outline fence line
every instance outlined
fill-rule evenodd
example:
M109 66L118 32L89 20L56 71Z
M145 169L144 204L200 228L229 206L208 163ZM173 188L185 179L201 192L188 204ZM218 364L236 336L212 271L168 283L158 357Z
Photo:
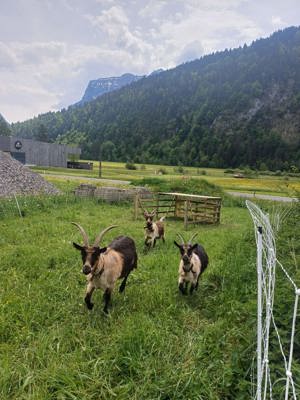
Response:
M271 369L269 361L270 347L270 333L272 328L274 329L284 364L285 376L285 400L289 399L291 393L293 400L297 399L295 384L292 372L292 367L297 317L299 302L300 290L276 256L276 245L274 232L268 215L264 214L258 206L247 200L246 205L251 215L255 228L255 234L257 249L257 285L258 289L257 296L257 346L256 355L257 359L256 384L256 393L252 398L259 400L273 399L273 385L271 374ZM276 277L276 265L281 269L285 277L293 287L295 295L292 323L290 336L289 355L285 355L281 337L273 314ZM279 229L280 223L280 219L278 215L275 219L275 229Z

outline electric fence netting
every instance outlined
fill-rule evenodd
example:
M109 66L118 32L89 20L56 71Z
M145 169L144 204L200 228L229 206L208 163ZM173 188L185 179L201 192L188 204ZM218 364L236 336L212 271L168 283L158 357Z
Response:
M273 399L274 374L272 375L271 367L269 361L269 356L274 344L270 339L271 333L275 332L284 365L285 375L283 378L286 387L282 389L285 394L284 400L297 399L297 396L294 379L292 372L292 367L298 305L300 290L276 256L276 246L274 230L278 230L280 223L280 216L276 215L272 225L269 216L263 213L261 209L255 204L247 200L246 205L251 215L254 225L257 250L257 348L256 357L257 361L256 372L256 392L253 396L254 399L259 400ZM295 296L293 314L290 334L289 338L281 338L278 326L273 312L275 292L276 274L276 268L280 268L283 273L283 277L287 279ZM289 350L286 356L283 344L283 341L289 340ZM277 381L282 381L282 378L276 377Z

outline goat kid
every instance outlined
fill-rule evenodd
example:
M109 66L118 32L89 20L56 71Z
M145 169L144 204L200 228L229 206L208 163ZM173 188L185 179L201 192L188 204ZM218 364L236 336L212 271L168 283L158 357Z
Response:
M197 243L192 245L193 240L197 234L196 232L187 243L185 241L181 235L177 234L181 240L181 244L178 244L175 240L174 243L179 249L181 254L181 258L179 266L179 271L178 287L182 294L186 295L187 293L189 283L190 285L190 294L192 294L194 290L197 290L200 276L204 271L207 267L209 260L207 253L201 245Z
M101 288L104 292L103 298L104 302L104 307L103 311L107 314L109 305L111 300L111 295L114 289L115 284L118 279L123 279L119 289L120 293L124 291L127 279L131 271L137 267L137 255L134 241L130 237L122 236L118 236L106 247L101 248L100 243L105 234L110 230L116 227L116 225L109 226L100 233L96 238L92 246L89 245L89 240L87 234L79 224L72 222L78 228L82 235L84 244L83 246L73 242L73 246L81 252L83 264L82 271L87 277L87 285L85 297L86 306L90 310L94 307L91 301L92 295L95 289Z
M156 243L157 238L158 239L162 239L162 240L165 244L165 234L164 225L163 220L164 222L165 217L160 218L160 220L155 222L153 221L155 214L155 210L150 213L146 210L144 210L144 215L146 223L145 228L144 226L145 232L145 246L152 248L154 248Z

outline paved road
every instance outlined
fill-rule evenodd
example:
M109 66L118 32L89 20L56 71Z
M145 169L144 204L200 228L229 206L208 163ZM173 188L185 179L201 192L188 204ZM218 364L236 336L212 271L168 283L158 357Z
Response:
M287 197L279 196L267 195L261 194L245 193L237 192L227 191L227 193L233 196L247 198L254 198L268 200L282 202L294 202L299 200L296 198Z
M59 178L60 177L65 179L76 180L84 180L94 182L101 182L115 184L121 184L123 185L130 184L130 181L120 180L108 179L96 178L80 176L70 175L57 174L43 173L39 173L43 176L47 176L55 178Z

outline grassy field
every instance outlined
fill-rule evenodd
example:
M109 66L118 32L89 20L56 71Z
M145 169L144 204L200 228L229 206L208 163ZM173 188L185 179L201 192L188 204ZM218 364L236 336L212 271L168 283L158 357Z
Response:
M1 256L0 279L0 398L4 400L92 399L179 400L222 400L226 399L243 400L250 397L253 389L251 381L251 366L255 351L256 294L255 243L252 222L245 207L239 207L237 202L222 208L221 225L192 227L185 234L182 221L170 220L166 222L166 244L158 243L153 251L145 253L143 247L143 219L133 221L131 204L109 205L90 199L76 199L71 194L52 198L18 199L24 216L20 219L14 201L0 201L0 250ZM114 293L109 318L102 313L102 293L98 290L94 296L95 308L90 312L84 306L85 277L81 274L81 260L71 243L81 241L80 235L70 221L76 221L84 226L92 238L104 227L117 222L119 227L108 233L104 240L104 246L117 234L127 234L136 240L139 258L138 269L130 275L125 294ZM193 296L184 297L177 290L178 249L172 244L178 231L188 237L195 232L209 254L210 263L200 282L199 289ZM290 210L284 228L278 238L279 256L285 259L285 265L296 280L300 281L299 260L300 240L299 211L295 204ZM278 312L282 317L281 332L287 334L291 313L286 313L294 298L278 280ZM298 334L295 350L294 380L300 384L300 368L300 339ZM281 373L278 354L274 353L270 360L276 365L276 376ZM274 390L274 398L282 394L281 386L277 384ZM284 344L287 351L288 339Z
M124 163L108 162L102 162L102 178L107 179L111 179L126 180L134 182L141 179L155 177L162 179L170 180L195 178L204 179L223 188L224 190L277 195L294 197L296 192L300 192L300 176L296 177L292 177L287 175L278 176L260 175L238 179L233 177L233 173L224 173L224 169L183 167L183 173L178 172L178 167L158 165L136 165L136 170L127 170ZM83 182L85 178L98 178L99 174L98 166L99 162L94 162L94 169L90 171L76 170L60 168L38 168L34 167L35 170L43 174L52 173L59 175L66 175L81 177ZM161 169L166 174L160 174Z

